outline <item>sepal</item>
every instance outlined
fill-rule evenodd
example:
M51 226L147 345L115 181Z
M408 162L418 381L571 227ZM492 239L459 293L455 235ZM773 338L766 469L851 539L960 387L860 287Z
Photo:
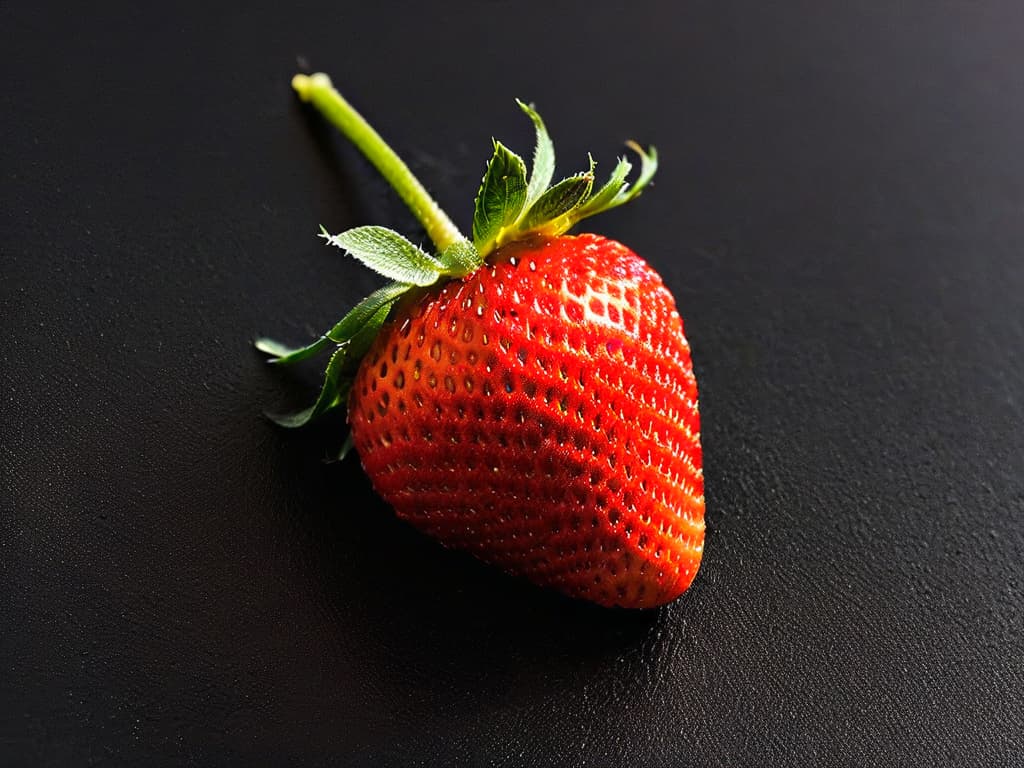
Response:
M551 183L555 167L555 157L553 143L539 114L533 107L517 99L517 103L534 124L536 136L536 141L530 178L527 189L527 208L540 198Z
M527 183L525 162L499 142L495 141L493 155L487 166L476 200L472 228L473 242L479 253L487 254L501 238L503 231L516 223L527 200Z
M429 286L444 274L444 266L436 259L393 230L379 226L362 226L331 236L322 226L320 236L330 244L341 248L370 268L382 275L395 281L420 286Z
M633 141L626 144L640 156L641 166L637 179L631 184L626 180L634 165L624 158L620 158L607 182L594 194L593 188L595 163L591 157L589 169L549 186L555 165L554 149L543 120L532 106L516 101L535 126L536 137L532 171L528 182L525 164L521 158L497 141L476 201L473 223L473 241L481 264L494 250L509 242L537 235L553 236L563 234L581 220L624 204L637 197L650 182L657 169L657 155L653 146L646 151Z
M525 215L519 229L524 231L539 232L550 235L560 234L570 228L574 222L571 214L588 200L593 187L595 163L591 157L589 170L567 178L556 184L542 194Z
M321 390L315 403L305 410L291 414L267 414L268 418L283 427L294 428L303 426L316 417L344 403L361 360L373 342L387 318L394 303L413 287L407 284L395 283L378 290L362 301L325 335L307 347L296 350L271 362L293 362L313 354L312 350L335 344L335 349L327 365ZM283 345L272 343L260 345L259 349L284 349Z
M272 356L267 362L277 365L288 365L306 359L326 350L333 344L347 343L375 314L383 306L389 306L414 287L410 284L400 283L390 283L369 295L345 315L338 323L312 343L304 347L292 348L272 339L261 337L255 340L254 344L257 349Z
M362 226L334 235L321 228L321 237L392 281L363 300L330 330L306 346L294 348L262 336L253 342L276 365L289 365L333 348L319 396L313 406L292 415L267 415L281 426L298 427L345 402L359 364L400 298L415 289L434 285L443 279L465 277L481 267L490 253L507 242L540 234L551 236L562 234L579 221L635 199L649 183L657 170L657 154L653 147L646 151L632 141L627 144L641 157L640 174L632 184L626 181L633 164L621 157L607 182L594 194L594 160L590 158L589 169L551 185L555 166L555 150L542 118L532 106L516 100L535 127L536 140L529 177L524 159L497 141L475 201L471 241L463 237L400 160L331 87L325 76L297 76L293 84L305 101L319 93L318 108L327 113L364 152L400 193L425 227L440 251L433 256L392 230L377 226ZM367 130L357 136L341 124L346 120Z
M483 264L483 260L474 244L467 240L457 240L439 254L439 260L443 265L447 275L454 277L461 277L472 273Z
M640 173L632 185L626 182L626 178L632 168L632 164L624 158L620 159L609 180L587 203L575 211L575 221L581 220L627 203L636 198L651 181L658 167L657 151L653 146L646 151L636 142L630 141L626 145L640 156L641 164Z
M300 428L316 417L338 406L347 395L351 382L347 382L342 379L342 371L345 361L345 347L339 347L332 355L325 371L324 382L318 397L314 404L308 408L292 414L278 414L266 413L267 417L279 426L287 428Z

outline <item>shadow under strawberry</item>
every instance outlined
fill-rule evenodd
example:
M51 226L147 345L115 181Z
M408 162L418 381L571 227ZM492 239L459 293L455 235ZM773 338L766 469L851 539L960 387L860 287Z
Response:
M307 500L307 553L316 563L318 595L310 595L314 602L324 601L333 612L336 637L324 640L330 644L353 642L361 665L373 665L385 678L415 667L419 685L444 685L476 690L482 683L500 688L524 684L523 675L545 689L553 678L578 677L584 682L608 666L649 649L675 610L685 610L686 597L674 605L651 611L611 609L568 597L508 575L461 552L449 550L402 521L374 493L356 461L326 467L318 496Z

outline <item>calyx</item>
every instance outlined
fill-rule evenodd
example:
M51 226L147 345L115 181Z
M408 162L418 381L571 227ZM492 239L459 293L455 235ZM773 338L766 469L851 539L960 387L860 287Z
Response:
M594 191L594 160L590 158L588 168L552 184L556 159L552 142L540 115L533 107L518 100L519 106L535 125L536 142L529 176L524 160L497 140L475 200L471 239L465 238L403 162L354 108L334 89L327 75L296 75L291 84L303 101L309 102L357 146L389 182L427 231L436 251L428 253L394 230L378 226L361 226L333 235L321 227L320 236L391 281L364 299L329 330L307 346L293 348L261 336L254 343L276 365L288 365L322 353L330 353L321 392L313 406L292 415L267 415L283 427L298 427L345 402L358 365L398 300L411 291L469 275L485 264L489 255L504 244L538 235L553 236L563 234L580 221L633 200L649 184L657 169L657 153L652 146L646 151L633 141L626 144L640 157L640 172L633 184L626 181L633 164L622 156L605 184Z

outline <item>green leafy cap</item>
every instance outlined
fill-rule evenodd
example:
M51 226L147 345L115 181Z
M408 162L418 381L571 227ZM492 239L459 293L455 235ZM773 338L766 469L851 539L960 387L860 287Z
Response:
M462 235L403 162L353 107L334 89L327 75L296 75L292 84L302 100L310 102L357 146L391 184L421 222L436 247L431 254L393 230L378 226L362 226L333 235L321 227L321 237L393 282L369 295L328 331L306 346L293 348L267 338L258 338L254 345L276 365L288 365L317 355L331 353L320 394L312 406L294 415L268 415L281 426L298 427L345 402L360 361L398 301L410 292L469 275L485 264L488 256L503 245L535 236L558 236L582 220L631 201L649 184L658 166L655 148L645 150L632 141L626 144L640 157L640 171L634 183L626 181L633 166L625 156L619 159L607 181L595 191L595 163L590 157L588 168L552 184L555 167L554 147L542 119L533 106L517 101L535 127L536 142L529 175L525 161L497 140L475 200L471 240Z
M536 144L529 181L524 160L497 141L476 198L472 230L474 246L484 259L497 248L507 243L537 235L557 236L566 232L581 220L626 203L638 196L651 180L657 168L657 154L653 146L646 151L632 141L627 144L641 159L640 175L633 185L625 181L633 166L625 157L619 159L608 181L594 193L595 163L591 157L588 168L551 185L555 164L554 148L542 118L532 106L518 101L519 106L533 122L536 134Z

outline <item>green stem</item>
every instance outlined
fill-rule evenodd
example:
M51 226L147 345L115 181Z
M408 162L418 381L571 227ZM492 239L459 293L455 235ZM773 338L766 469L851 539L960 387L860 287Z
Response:
M428 235L441 252L466 239L399 157L367 122L337 91L326 74L318 73L310 76L299 74L292 79L292 86L302 100L311 103L363 153L392 186L426 230Z

